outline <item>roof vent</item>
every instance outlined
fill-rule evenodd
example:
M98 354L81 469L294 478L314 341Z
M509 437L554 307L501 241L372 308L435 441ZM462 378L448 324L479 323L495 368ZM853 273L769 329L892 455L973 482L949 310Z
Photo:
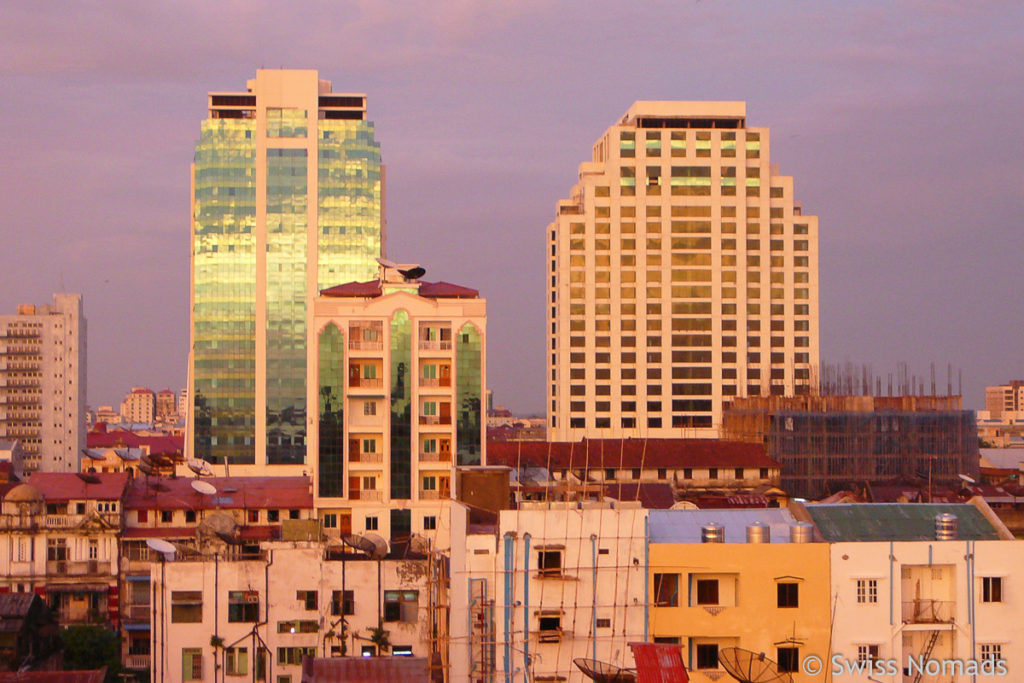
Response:
M807 522L798 522L790 526L790 539L792 543L810 543L813 539L813 525Z
M747 543L770 543L770 526L761 521L750 524L746 528Z
M956 540L958 537L958 519L956 515L949 513L942 513L935 516L935 536L936 540Z
M724 543L724 537L725 531L723 526L715 522L712 522L701 527L701 543Z

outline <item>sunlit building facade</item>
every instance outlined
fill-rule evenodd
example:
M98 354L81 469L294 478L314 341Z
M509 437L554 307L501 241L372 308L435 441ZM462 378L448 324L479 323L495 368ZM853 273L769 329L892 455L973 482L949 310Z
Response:
M316 356L310 358L309 404L319 408L318 429L310 435L310 458L315 461L315 504L329 537L369 532L381 535L394 548L403 546L414 533L435 546L448 544L448 501L452 498L455 467L485 464L485 435L482 406L486 382L486 302L476 290L444 282L423 282L405 277L400 269L381 266L379 279L367 282L353 282L325 289L315 303Z
M382 240L382 165L372 123L366 120L365 95L332 93L331 84L310 70L260 70L244 92L210 92L207 119L203 122L192 169L192 318L189 439L192 457L238 466L293 465L295 470L306 464L306 364L311 301L322 287L374 277Z
M579 180L567 200L560 201L547 233L549 263L547 395L549 440L574 441L584 437L717 437L724 406L736 396L791 395L806 390L815 379L818 355L817 217L804 215L794 198L792 177L781 176L770 162L769 129L747 126L744 102L638 102L594 144L592 160L579 166Z

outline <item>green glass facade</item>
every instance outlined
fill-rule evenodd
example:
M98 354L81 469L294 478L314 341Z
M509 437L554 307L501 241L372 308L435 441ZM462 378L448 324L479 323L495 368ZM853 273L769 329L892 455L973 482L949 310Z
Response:
M319 93L315 84L292 106L264 106L259 89L263 71L252 94L214 95L213 100L256 103L254 108L231 112L214 111L203 124L194 164L193 266L194 270L192 395L194 400L193 455L221 464L303 464L307 463L307 331L310 309L309 294L337 284L374 279L381 250L381 162L372 122L316 116ZM266 415L257 420L258 395L265 390ZM265 385L257 388L258 364L265 358ZM265 335L257 333L257 319L265 317ZM265 418L265 441L256 434ZM265 459L255 446L266 442ZM265 349L257 349L257 338L266 340ZM259 166L265 152L266 167Z
M456 345L456 403L458 412L456 437L457 443L457 465L461 466L481 464L481 343L479 333L474 325L466 323L458 334Z
M256 188L254 183L256 152L254 119L209 119L203 123L195 154L193 236L192 248L194 297L193 314L193 348L194 456L217 462L247 463L254 461L255 395Z
M318 436L319 460L319 495L340 497L345 495L344 484L344 441L343 416L345 377L345 349L344 336L334 324L330 324L320 333L318 346L319 360L319 432Z
M399 310L394 314L391 324L391 343L390 352L392 385L391 389L390 460L390 498L395 499L410 499L412 486L411 459L411 432L412 424L411 387L413 380L411 372L411 323L407 311Z

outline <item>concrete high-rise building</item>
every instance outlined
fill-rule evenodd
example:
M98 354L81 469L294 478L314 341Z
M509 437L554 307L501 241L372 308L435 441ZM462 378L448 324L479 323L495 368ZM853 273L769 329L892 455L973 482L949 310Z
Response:
M815 381L818 362L818 274L817 217L803 215L790 177L781 176L770 162L769 129L747 126L744 102L637 102L594 144L592 160L579 166L579 180L567 200L558 202L556 219L548 226L549 280L548 430L550 440L567 441L612 435L650 437L717 436L724 406L736 396L791 395L805 391Z
M86 446L86 322L84 318L82 296L78 294L55 294L53 305L19 305L17 315L0 315L0 439L17 439L24 451L24 463L26 471L79 472L80 450Z
M174 392L168 388L164 389L156 393L156 404L155 415L157 420L172 420L176 419L178 412L176 404L176 396Z
M156 416L156 396L153 391L145 387L134 387L125 397L121 405L121 418L123 422L146 424L153 424Z
M1024 380L1013 380L1007 384L987 386L985 392L985 409L988 413L990 419L997 420L1015 417L1014 413L1024 412Z
M316 432L310 434L310 458L315 464L316 506L329 534L345 535L370 531L389 539L392 546L401 546L413 534L433 540L448 527L438 522L447 518L455 467L486 464L483 402L486 385L486 302L475 290L444 282L424 282L406 276L415 266L381 267L378 279L367 282L353 282L326 289L315 302L316 346L311 346L309 404L319 408Z
M381 160L372 122L366 121L366 97L361 94L339 94L313 70L259 70L244 92L211 92L192 168L192 268L190 392L191 406L187 440L191 456L233 465L291 465L300 470L306 461L307 416L306 367L311 302L320 289L343 282L371 279L376 273L375 257L380 256L383 229Z

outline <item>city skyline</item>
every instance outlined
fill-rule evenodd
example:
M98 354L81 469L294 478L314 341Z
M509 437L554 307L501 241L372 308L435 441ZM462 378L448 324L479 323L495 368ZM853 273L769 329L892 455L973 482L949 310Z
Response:
M963 369L965 405L982 408L985 387L1020 375L1022 352L1011 336L991 333L1024 314L1013 287L1024 236L1013 223L1019 214L1019 143L998 134L1018 109L1021 8L997 4L909 3L896 7L786 4L768 9L723 2L634 8L533 3L480 8L464 3L411 13L409 4L385 3L342 9L315 4L282 14L195 5L159 5L135 10L15 3L3 9L1 60L6 81L0 203L9 226L0 310L49 299L54 291L82 292L90 326L89 405L115 404L131 385L184 387L188 348L188 170L208 91L234 87L261 65L316 69L340 91L366 93L387 168L388 254L429 265L428 279L472 283L489 302L491 364L487 374L497 402L520 412L544 412L545 228L594 140L636 99L746 100L750 119L773 130L774 160L798 181L804 210L821 218L821 355L823 363L870 363L882 376L904 361L922 378L931 362Z

